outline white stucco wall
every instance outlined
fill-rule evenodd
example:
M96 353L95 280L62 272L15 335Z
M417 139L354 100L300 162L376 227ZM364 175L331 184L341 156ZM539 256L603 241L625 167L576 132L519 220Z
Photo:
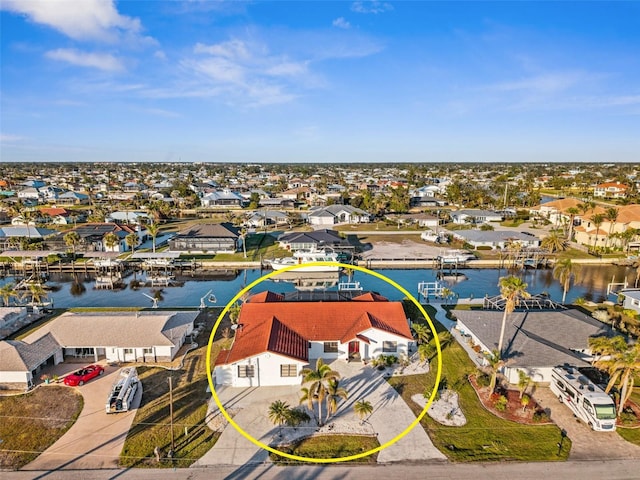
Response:
M519 375L518 371L522 370L525 374L531 378L532 382L541 383L549 383L551 380L552 367L529 367L525 368L521 367L519 368L504 368L503 373L507 378L510 384L517 385L519 381Z
M282 385L301 385L301 379L299 373L308 363L269 352L266 352L259 355L237 362L227 365L217 366L214 371L215 377L215 381L217 385L227 385L238 387L275 386ZM280 365L291 365L296 364L296 375L289 377L280 377ZM247 365L253 366L254 370L254 377L238 377L238 366Z
M30 372L20 371L0 371L0 384L5 383L26 383L30 380L31 376Z
M368 347L368 356L362 359L366 359L374 358L380 355L395 355L399 357L402 355L408 355L408 348L410 340L390 333L371 328L361 333L370 340ZM397 348L396 352L383 352L383 341L397 341Z

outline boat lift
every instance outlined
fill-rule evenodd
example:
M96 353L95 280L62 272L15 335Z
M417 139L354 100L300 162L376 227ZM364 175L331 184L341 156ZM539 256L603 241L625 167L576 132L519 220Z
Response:
M217 299L215 295L214 296L213 291L211 288L200 300L200 304L199 308L200 310L204 310L207 306L205 302L206 301L207 301L213 304L217 303Z
M431 297L437 298L442 296L442 292L445 287L438 280L433 282L420 282L418 285L418 289L419 299L423 298L428 304L430 296Z

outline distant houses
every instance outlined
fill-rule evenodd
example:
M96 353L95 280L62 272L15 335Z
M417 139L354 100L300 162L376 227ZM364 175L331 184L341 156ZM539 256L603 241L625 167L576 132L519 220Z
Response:
M338 205L334 204L326 207L314 207L305 215L310 225L329 226L341 223L369 223L372 219L372 215L361 209L347 205Z
M233 253L237 251L238 247L238 240L240 236L239 230L230 223L224 223L220 224L197 224L181 231L170 240L169 239L170 250L177 251L181 251L211 253Z
M517 243L524 248L536 248L540 246L541 240L535 235L525 232L516 232L500 230L501 231L489 230L460 230L451 232L455 238L461 240L471 245L477 249L502 249L511 244Z
M452 211L450 215L452 222L456 224L482 224L490 222L501 222L503 219L503 215L493 211L477 209L461 209L463 210Z

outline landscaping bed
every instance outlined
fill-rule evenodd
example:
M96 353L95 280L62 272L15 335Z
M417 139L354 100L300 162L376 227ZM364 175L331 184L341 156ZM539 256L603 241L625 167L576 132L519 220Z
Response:
M380 444L375 436L351 435L317 435L297 441L293 444L273 447L282 452L308 458L342 458L362 453L377 448ZM275 464L280 465L308 464L308 463L290 459L270 452L270 458ZM373 464L377 463L377 452L376 453L357 459L349 461L351 462Z
M59 439L75 422L82 410L84 404L82 396L74 389L60 386L47 386L38 388L26 394L4 397L0 397L0 438L2 442L0 449L0 469L19 469L30 462Z

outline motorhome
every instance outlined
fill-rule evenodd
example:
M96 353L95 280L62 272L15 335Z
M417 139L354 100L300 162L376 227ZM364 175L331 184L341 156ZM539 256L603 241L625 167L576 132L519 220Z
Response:
M586 423L595 431L614 431L616 427L616 409L613 399L574 367L564 366L552 369L551 390L558 398L560 402L564 404L573 411L574 415Z
M135 367L128 367L121 370L117 379L114 383L107 399L106 406L106 413L116 413L128 411L132 406L137 391L140 386Z

